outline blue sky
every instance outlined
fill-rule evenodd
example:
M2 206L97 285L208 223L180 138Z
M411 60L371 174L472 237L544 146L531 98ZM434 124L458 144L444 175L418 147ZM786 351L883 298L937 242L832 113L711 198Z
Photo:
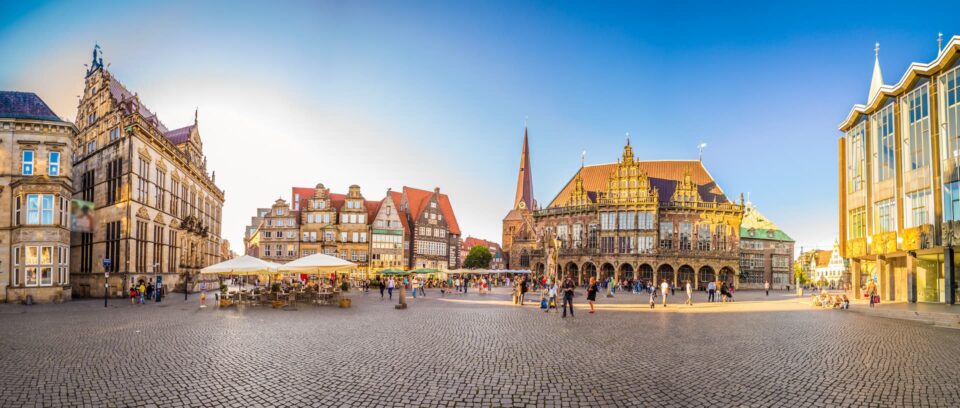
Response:
M882 2L756 2L436 2L126 2L112 4L90 1L57 3L29 2L6 4L0 16L0 89L35 91L62 116L73 119L91 46L99 41L111 71L170 127L186 125L197 107L209 166L227 193L223 234L239 252L243 227L256 207L270 205L278 196L289 197L289 186L311 186L321 182L339 192L358 183L367 199L381 199L388 187L439 188L450 195L464 233L499 241L501 220L512 204L524 119L528 117L536 199L546 204L578 168L580 151L587 150L587 164L616 161L628 131L639 159L695 159L697 143L705 142L704 163L730 197L749 192L754 204L805 248L829 246L837 235L837 125L855 103L865 102L874 58L873 42L881 42L880 60L887 84L897 81L911 61L931 61L936 55L936 36L960 34L960 21L949 13Z

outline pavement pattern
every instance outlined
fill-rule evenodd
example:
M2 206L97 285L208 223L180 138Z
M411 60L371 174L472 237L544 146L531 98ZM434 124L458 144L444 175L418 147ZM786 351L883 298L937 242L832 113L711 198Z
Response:
M175 295L160 303L137 306L116 299L105 309L101 300L80 300L61 305L0 305L0 406L151 406L190 407L327 406L604 407L631 406L690 407L750 406L957 407L960 403L960 331L833 310L817 310L785 293L739 292L736 304L706 304L698 293L694 307L680 305L682 296L671 297L669 307L649 309L646 296L619 293L613 300L601 296L597 313L588 315L583 295L578 297L575 318L541 311L534 305L515 307L504 289L492 295L448 295L441 300L438 290L428 290L427 298L409 299L409 309L396 310L376 293L352 294L353 308L301 306L298 310L198 308L196 294L187 302Z

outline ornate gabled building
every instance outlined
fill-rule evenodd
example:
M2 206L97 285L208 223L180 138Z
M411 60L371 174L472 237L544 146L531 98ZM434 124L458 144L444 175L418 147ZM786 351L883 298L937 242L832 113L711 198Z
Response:
M71 157L76 126L61 119L34 93L0 91L0 191L0 287L0 302L24 302L29 295L34 302L62 301L71 299L72 291L69 273L70 217L70 201L73 193Z
M412 269L425 268L444 270L459 268L461 263L460 254L460 230L448 196L440 193L440 188L435 188L433 192L404 186L402 192L392 192L391 197L401 213L406 218L408 241L410 245L407 251L407 267Z
M743 211L742 196L740 205L730 201L699 161L637 161L628 139L621 158L616 163L582 166L545 209L530 210L526 202L516 203L503 222L504 248L509 269L532 269L536 275L572 275L581 283L589 277L624 279L641 279L654 282L665 280L678 283L689 282L702 287L709 281L721 279L735 283L739 276L739 229ZM533 185L522 182L529 163L526 130L518 195Z
M939 49L935 59L927 63L912 63L896 84L884 85L879 60L879 43L876 47L872 79L865 104L854 105L838 128L842 135L838 140L839 212L839 255L850 260L851 284L856 297L870 281L876 285L881 300L885 302L922 302L955 304L960 293L960 268L954 248L960 243L960 84L960 36L954 36Z
M129 91L106 69L96 47L93 60L86 73L84 90L79 103L76 124L78 132L74 140L73 177L74 198L94 205L94 226L90 232L72 231L70 268L74 294L82 296L103 296L106 271L110 296L124 296L131 282L142 279L161 279L167 290L182 290L188 285L196 290L200 269L221 260L221 212L225 194L215 183L215 175L208 174L196 113L193 124L170 131L145 105L136 94Z

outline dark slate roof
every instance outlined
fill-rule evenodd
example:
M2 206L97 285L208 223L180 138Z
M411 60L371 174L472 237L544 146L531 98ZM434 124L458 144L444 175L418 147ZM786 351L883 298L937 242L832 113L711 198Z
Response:
M35 94L30 92L0 91L0 118L15 119L27 119L63 122L48 106L42 99Z
M121 102L134 98L135 95L128 90L125 86L113 77L111 75L109 86L110 91L113 97L116 101ZM156 119L158 130L162 133L166 133L169 131L162 122L160 122L156 114L149 110L143 103L138 104L138 108L140 115L146 119Z
M195 125L191 125L170 131L165 133L166 138L170 140L173 144L178 145L187 142L189 139L191 132Z

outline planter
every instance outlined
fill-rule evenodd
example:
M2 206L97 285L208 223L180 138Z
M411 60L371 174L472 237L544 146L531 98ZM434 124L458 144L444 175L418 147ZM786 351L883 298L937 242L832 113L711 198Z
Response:
M275 308L283 308L286 304L287 303L281 300L273 300L271 303L272 307Z
M233 306L233 302L230 300L225 299L221 299L219 302L219 306L222 307L228 307Z
M339 300L339 307L342 308L350 308L351 306L351 299L347 298L343 298Z

